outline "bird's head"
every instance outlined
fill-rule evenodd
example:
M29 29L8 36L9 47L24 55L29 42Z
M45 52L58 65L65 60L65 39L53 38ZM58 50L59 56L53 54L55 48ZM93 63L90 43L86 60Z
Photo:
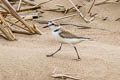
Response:
M46 28L49 27L53 30L60 28L60 25L52 21L48 21L48 25L47 25L42 28Z

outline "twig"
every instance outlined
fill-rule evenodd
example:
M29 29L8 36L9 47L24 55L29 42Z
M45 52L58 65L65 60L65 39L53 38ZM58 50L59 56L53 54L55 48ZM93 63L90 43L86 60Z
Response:
M67 78L75 80L79 80L81 79L77 78L67 75L63 74L53 74L55 75L50 75L54 78L59 78L66 79Z
M1 34L0 37L5 38L3 39L8 40L8 38ZM0 28L0 30L1 30L1 29Z
M60 17L55 19L51 19L50 21L55 21L67 18L72 17L78 15L76 14L77 13L65 16Z
M120 18L118 18L114 21L119 21L120 19Z
M95 14L90 13L90 17L95 17L95 16L99 14L97 13L93 13Z
M23 27L22 26L15 23L10 20L8 20L6 19L7 22L18 27L23 29L27 31L29 31L27 28ZM41 32L35 27L36 28L33 28L35 32L41 35L43 33Z
M69 12L71 10L75 11L77 10L73 7L71 7L67 9L63 6L58 6L57 4L58 8L50 9L42 9L45 11L50 11L61 12L65 14ZM82 6L80 6L76 5L79 10Z
M48 0L46 1L45 1L36 5L35 7L36 7L49 2L53 0Z
M84 21L88 23L89 22L93 20L92 18L89 20L87 20L81 12L75 5L72 1L73 0L69 0L69 1L75 8Z
M37 6L28 8L25 9L17 10L17 12L21 12L33 10L40 9L42 7L40 6Z
M7 5L5 6L9 9L9 13L10 13L17 19L22 23L24 24L27 29L28 27L29 32L31 32L33 34L40 34L40 32L36 29L30 26L22 19L21 18L10 4L7 0L0 0L5 4L3 5Z
M35 7L41 6L41 5L51 1L53 0L48 0L40 3L38 4L32 1L27 0L23 0L23 2L24 2L31 5Z
M42 7L40 6L35 6L37 7L32 7L19 10L16 10L16 12L21 12L33 10L40 9ZM7 12L1 11L2 14L9 14L9 12Z
M26 24L24 20L21 19L21 18L17 13L10 3L6 0L1 0L4 5L8 8L9 12L10 13L17 19L23 23L29 30L29 32L34 33L35 33L33 29L27 24Z
M42 34L41 30L40 32L39 30L36 26L34 20L32 20L32 24L35 31L35 32L40 34L41 36Z
M20 10L21 6L22 0L20 0L18 6L17 10Z
M78 24L68 23L62 22L64 23L60 23L60 25L70 25L78 27L82 27L80 28L85 29L92 28L84 25Z
M9 34L10 34L10 35L12 39L15 39L15 37L12 32L10 27L7 22L6 23L4 16L3 18L2 14L0 14L0 19L3 23L7 29Z
M44 4L50 1L51 1L53 0L50 0L40 3L37 5L36 6L24 9L18 10L15 12L21 12L33 10L40 9L42 7L40 5ZM10 12L0 12L3 14L8 14Z
M50 11L59 12L63 12L63 14L66 10L65 9L57 8L55 9L42 9L45 11Z
M33 6L37 5L38 4L32 1L27 0L23 0L23 2Z
M93 0L93 2L88 12L89 14L92 9L94 5L95 1L96 0Z
M5 35L7 39L12 41L16 39L12 37L4 28L0 23L0 29L4 35Z
M4 5L0 4L0 7L3 9L8 12L9 11L8 8L7 9ZM2 12L1 11L1 13L2 13Z
M13 33L23 34L32 35L32 33L24 32L22 31L12 30Z
M95 4L95 6L98 6L103 4L114 3L118 3L116 2L107 2L110 0L105 0L105 1L98 3Z
M76 11L77 10L73 7L67 9L66 10L64 14L68 13L71 9L72 10ZM83 6L76 5L75 6L79 9Z
M16 23L11 21L11 20L6 19L7 22L18 27L23 29L29 31L28 29L20 25L16 24Z
M52 11L59 12L63 12L63 14L66 10L66 8L62 5L57 5L56 4L57 8L50 9L46 8L48 9L42 9L45 11Z

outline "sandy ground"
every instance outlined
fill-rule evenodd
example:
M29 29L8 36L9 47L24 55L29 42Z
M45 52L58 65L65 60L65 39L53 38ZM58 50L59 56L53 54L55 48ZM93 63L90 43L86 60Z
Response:
M86 24L84 25L90 26L94 28L99 28L108 30L108 31L97 29L78 29L77 27L69 26L64 26L62 27L77 35L82 36L89 37L95 40L91 41L86 41L81 43L77 45L76 46L82 59L83 60L79 61L72 60L77 58L76 54L73 48L69 45L64 45L61 51L53 57L49 58L45 56L48 54L50 54L54 52L59 46L59 42L55 41L51 34L50 29L44 29L41 27L45 25L38 24L39 28L43 33L43 35L29 35L31 36L20 34L15 34L17 39L17 41L7 41L0 37L0 80L58 80L60 79L55 79L51 77L53 71L56 67L56 72L54 73L59 73L68 74L75 77L79 78L82 80L120 80L120 38L119 34L120 30L120 26L119 28L120 23L119 21L115 21L115 19L120 17L120 3L116 3L118 4L107 4L96 6L92 9L92 13L98 13L98 15L94 21L90 23L86 23L78 16L73 17L62 20L62 21L71 22L77 24ZM72 5L66 0L63 1L59 0L53 0L53 1L42 6L43 8L47 8L48 7L52 8L57 4L61 4L67 7L69 7ZM40 18L42 20L47 20L62 16L64 15L62 13L50 12L46 12L42 15L45 16ZM81 10L85 15L88 10L91 3L89 3L84 0L85 1L79 0L73 0L74 2L85 6L81 8ZM104 21L101 20L105 17L108 17L108 20ZM41 2L45 0L43 0L36 0L36 2ZM97 0L97 2L104 1L102 0Z

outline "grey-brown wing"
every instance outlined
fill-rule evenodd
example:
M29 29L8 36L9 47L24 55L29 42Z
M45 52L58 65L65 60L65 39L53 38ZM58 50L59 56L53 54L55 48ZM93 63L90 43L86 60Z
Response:
M61 31L63 32L59 33L61 37L66 38L72 38L85 39L91 39L89 38L83 37L79 37L67 31Z
M63 32L59 33L61 37L66 38L77 38L77 36L67 31L61 31Z

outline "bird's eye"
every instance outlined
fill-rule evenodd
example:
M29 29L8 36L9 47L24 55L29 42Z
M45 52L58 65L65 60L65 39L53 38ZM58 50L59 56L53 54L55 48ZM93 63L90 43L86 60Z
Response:
M53 22L51 25L55 25Z

